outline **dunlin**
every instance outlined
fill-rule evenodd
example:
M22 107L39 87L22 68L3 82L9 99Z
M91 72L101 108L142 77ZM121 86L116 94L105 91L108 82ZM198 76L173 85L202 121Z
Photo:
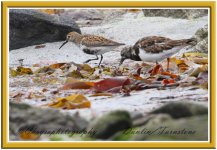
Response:
M125 47L121 52L121 57L120 66L124 61L125 59L129 59L137 61L154 62L163 61L161 60L167 59L167 71L169 68L169 58L173 55L179 51L183 48L189 45L193 45L196 43L196 39L194 38L185 39L177 40L173 40L169 38L158 36L147 36L149 37L145 37L137 41L134 45L134 46Z
M59 49L63 46L68 42L72 42L80 48L84 53L92 55L94 55L97 57L94 59L88 59L88 60L84 62L87 63L93 60L99 60L98 55L102 56L101 57L99 64L100 65L102 61L103 57L102 53L103 54L107 52L111 51L118 47L125 44L121 43L119 43L105 38L101 36L91 35L82 35L76 32L69 32L66 37L66 41L61 45Z

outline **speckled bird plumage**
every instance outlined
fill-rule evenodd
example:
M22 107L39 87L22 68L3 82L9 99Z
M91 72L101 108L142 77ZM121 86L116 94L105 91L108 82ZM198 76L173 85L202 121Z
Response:
M107 52L111 51L118 47L125 44L121 43L119 43L109 39L105 38L101 36L93 35L85 34L87 35L82 35L76 32L71 32L67 34L66 38L66 42L63 43L60 48L68 42L72 42L80 48L84 53L92 55L96 55L97 59L90 59L85 62L86 63L93 60L98 60L98 56L97 55L101 55L101 59L99 64L99 66L103 58L102 54L106 53Z
M161 61L165 59L170 57L176 53L184 47L188 45L194 45L196 41L196 39L195 38L176 40L172 40L172 39L160 36L147 36L149 37L145 37L137 41L134 45L134 46L125 47L121 52L121 60L120 64L122 64L125 59L131 59L137 61L156 62Z

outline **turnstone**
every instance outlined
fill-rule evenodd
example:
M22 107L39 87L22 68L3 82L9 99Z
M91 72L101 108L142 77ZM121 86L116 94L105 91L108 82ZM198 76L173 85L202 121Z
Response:
M102 54L106 53L107 52L111 51L120 46L126 44L116 42L109 39L107 39L101 36L91 35L82 35L76 32L69 32L66 37L66 41L61 45L59 49L64 46L67 42L71 41L72 42L81 49L84 53L92 55L94 55L97 57L94 59L89 59L83 63L87 63L93 60L99 60L98 55L102 56L101 57L99 64L99 67L101 63L103 58Z
M188 45L194 45L196 42L196 38L183 39L179 40L172 40L172 39L160 36L147 36L149 37L145 37L137 41L134 46L126 47L121 51L121 58L120 65L122 64L125 59L131 59L136 61L155 62L161 61L167 58L167 71L169 68L169 58L183 48Z

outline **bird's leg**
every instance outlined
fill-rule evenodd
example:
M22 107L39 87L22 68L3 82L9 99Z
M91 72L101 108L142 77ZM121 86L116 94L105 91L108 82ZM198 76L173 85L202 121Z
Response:
M87 63L93 60L98 60L99 59L97 55L96 54L96 58L94 59L89 59L84 62L85 63Z
M169 72L169 68L170 58L167 58L167 70L165 71Z
M101 55L101 58L98 66L100 66L101 63L103 58L103 55Z

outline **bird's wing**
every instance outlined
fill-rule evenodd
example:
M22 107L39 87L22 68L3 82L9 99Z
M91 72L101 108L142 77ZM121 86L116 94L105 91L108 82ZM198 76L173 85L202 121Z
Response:
M117 46L124 45L126 44L116 42L109 39L104 38L104 37L92 35L88 35L90 36L84 36L84 38L82 38L81 44L86 46L89 47L93 47L108 46Z
M134 46L135 48L139 48L145 50L147 52L153 53L157 53L161 52L165 50L169 50L177 46L186 46L186 45L189 40L189 39L176 40L172 40L168 38L159 36L149 36L151 37L147 37L140 39L142 40L137 41L135 45Z

